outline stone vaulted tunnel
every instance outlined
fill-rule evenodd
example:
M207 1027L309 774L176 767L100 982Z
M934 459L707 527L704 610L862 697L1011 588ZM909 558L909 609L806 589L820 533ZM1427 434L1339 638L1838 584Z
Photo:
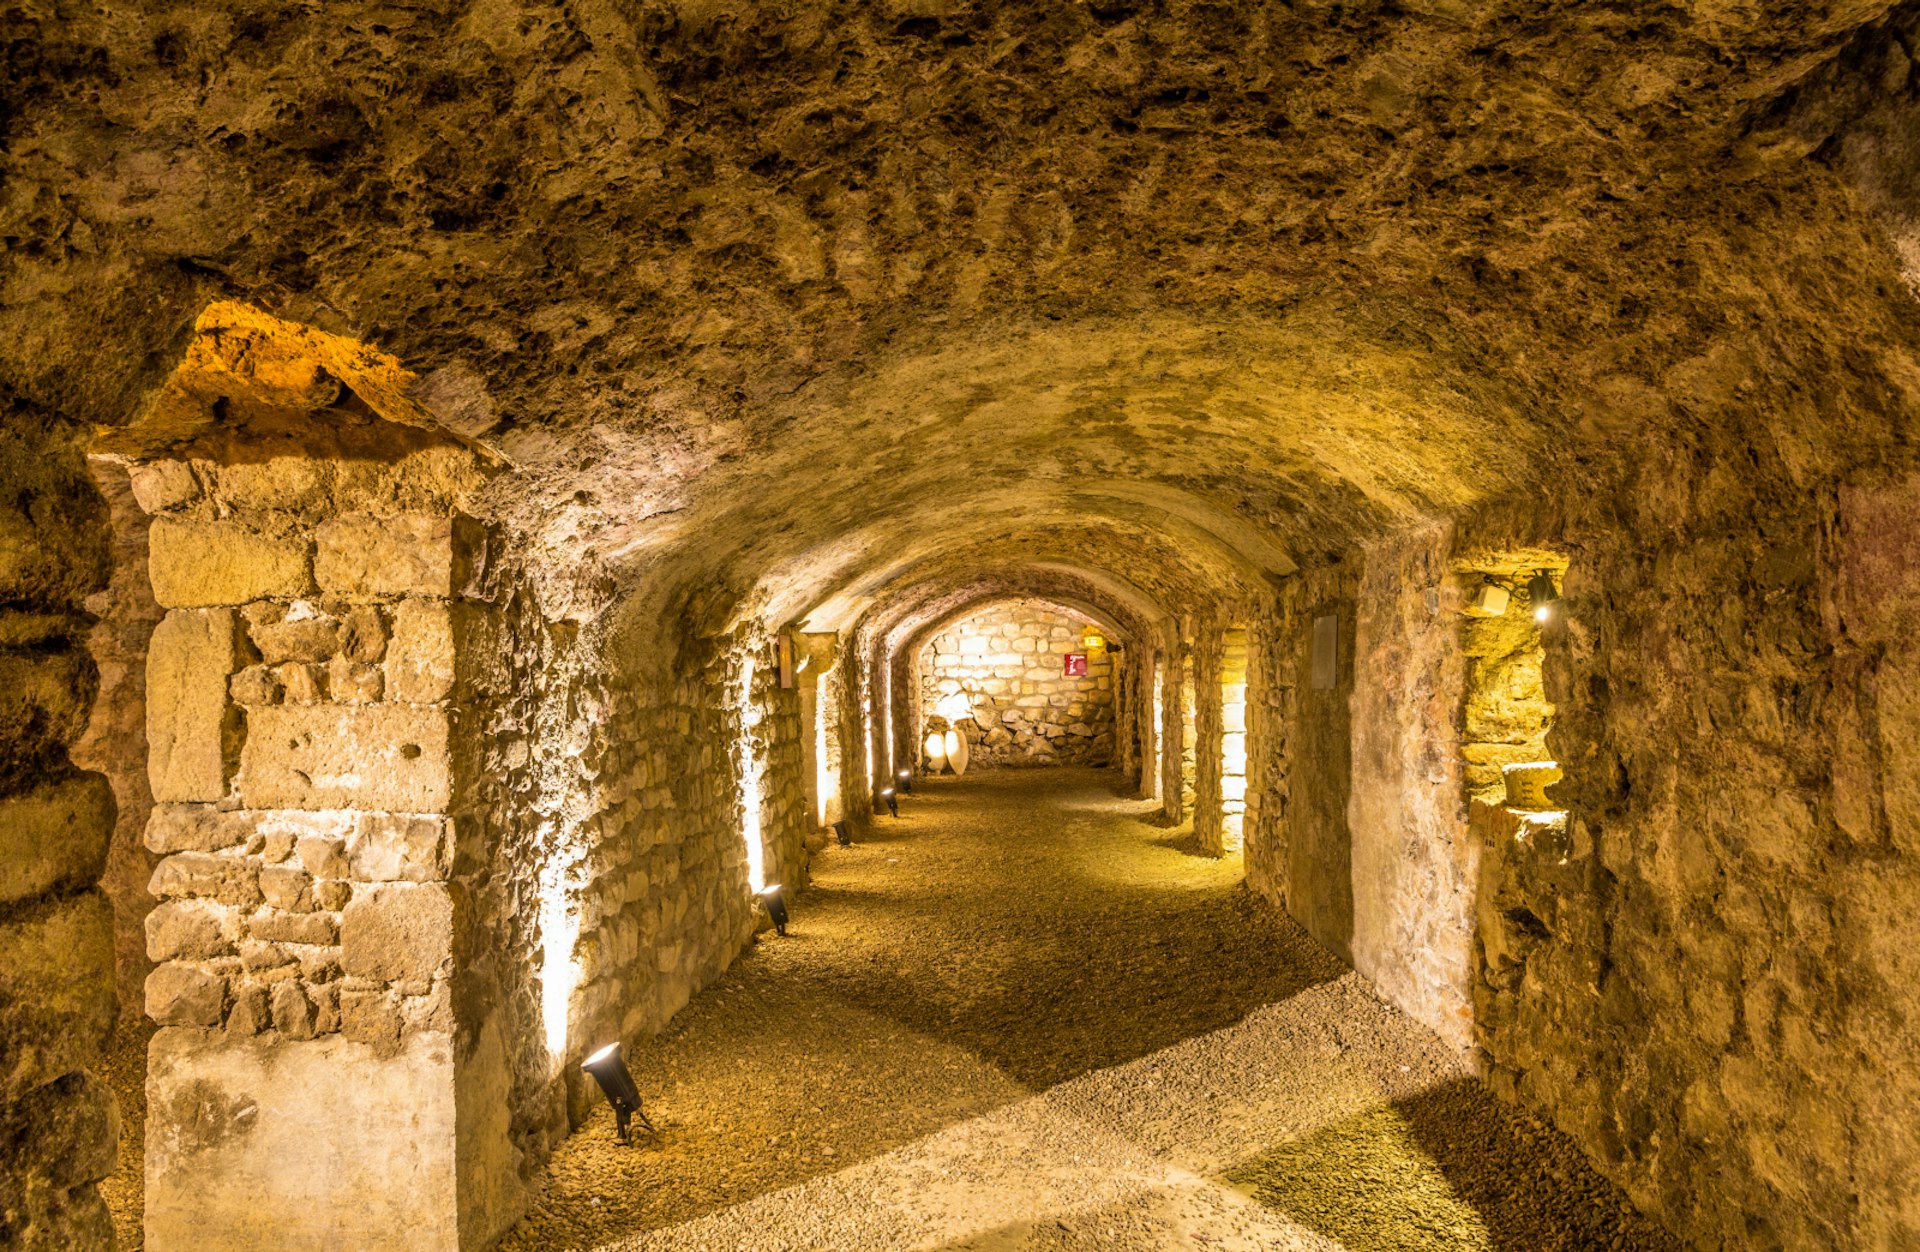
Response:
M885 1L807 6L606 0L299 6L188 3L12 6L0 33L0 1248L1103 1247L1903 1249L1920 1245L1920 216L1920 6ZM656 1123L623 1147L585 1058L617 1042Z

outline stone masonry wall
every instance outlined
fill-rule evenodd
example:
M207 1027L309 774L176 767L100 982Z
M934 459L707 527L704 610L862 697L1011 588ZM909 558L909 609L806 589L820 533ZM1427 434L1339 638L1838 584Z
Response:
M1541 534L1569 551L1560 616L1545 632L1545 694L1557 711L1546 743L1567 774L1553 794L1571 812L1565 841L1502 858L1503 879L1479 892L1538 919L1516 976L1481 985L1476 1014L1496 1085L1551 1113L1632 1196L1702 1248L1896 1248L1920 1244L1920 1124L1920 946L1913 942L1920 891L1920 476L1910 471L1800 489L1732 481L1703 450L1628 494L1641 513L1623 522L1639 543L1620 542L1614 516L1485 521L1462 532L1495 550Z
M1496 1089L1548 1115L1641 1205L1702 1249L1900 1248L1920 1237L1920 1199L1911 1184L1920 1135L1907 1111L1920 1103L1920 976L1910 922L1920 911L1920 700L1919 475L1762 496L1700 470L1685 488L1644 492L1646 545L1621 541L1617 517L1479 515L1459 528L1412 531L1369 548L1362 566L1303 571L1276 620L1293 641L1291 685L1270 650L1255 650L1254 726L1286 722L1285 791L1270 763L1254 787L1248 878L1332 947L1343 943L1381 992L1455 1041L1478 1047ZM1545 746L1566 771L1553 793L1567 822L1523 825L1505 809L1466 805L1479 760L1465 739L1473 629L1460 611L1483 553L1550 552L1571 560L1544 643L1543 694L1555 711ZM1308 689L1312 618L1324 612L1354 613L1353 655L1332 693Z
M1345 813L1351 900L1351 959L1388 998L1460 1050L1471 1046L1475 975L1473 902L1479 850L1466 831L1463 755L1459 728L1467 667L1461 641L1472 620L1461 615L1462 585L1448 564L1449 529L1431 526L1400 535L1366 549L1354 609L1350 790Z
M807 881L804 836L811 828L802 771L798 691L779 688L770 640L760 635L696 644L665 673L631 664L632 640L619 632L603 644L608 687L593 808L574 837L586 851L580 919L579 981L570 1015L570 1060L616 1039L633 1044L654 1034L731 963L755 932L755 905L748 888L740 767L743 735L750 738L760 767L760 826L767 880L797 890ZM598 1096L567 1066L576 1120ZM752 714L741 705L739 681L743 657L753 655ZM650 633L658 628L636 617L622 629Z
M967 618L927 642L920 661L921 701L928 713L946 695L964 691L974 700L974 719L960 723L971 744L970 767L1076 764L1106 765L1115 758L1114 655L1104 650L1089 655L1088 676L1077 678L1063 675L1065 654L1082 651L1081 636L1088 622L1030 604L999 605Z
M112 1222L94 1184L114 1167L116 1132L111 1095L85 1070L100 1054L115 1020L112 913L96 884L105 864L115 819L113 791L106 778L74 769L67 751L86 726L96 687L83 602L108 581L108 514L86 472L71 425L0 397L0 607L0 1246L41 1252L109 1246Z
M458 513L460 490L477 482L464 449L429 446L387 462L271 457L240 463L170 459L135 468L134 494L152 514L149 567L156 597L168 610L149 641L147 729L153 808L145 842L160 859L148 889L160 902L148 916L147 1013L162 1026L150 1051L148 1229L154 1247L241 1247L267 1234L301 1247L306 1223L379 1241L406 1205L422 1243L489 1239L519 1214L525 1177L551 1143L553 1115L530 982L536 917L516 883L538 856L536 810L544 758L533 747L544 648L537 619L482 527ZM248 1200L211 1183L233 1167L232 1150L191 1107L215 1090L257 1106L259 1191ZM398 1116L398 1109L357 1105L391 1080L422 1088L416 1132L385 1134L354 1119ZM310 1191L313 1176L323 1181L322 1206L360 1195L351 1218L271 1211ZM298 1177L264 1161L288 1135L305 1136L312 1176ZM451 1192L419 1191L389 1157L418 1169L444 1158ZM335 1078L334 1095L290 1077L316 1065Z
M1249 632L1245 626L1231 626L1223 633L1220 669L1222 745L1221 811L1223 851L1230 853L1241 850L1244 840L1248 780L1247 691L1249 668Z
M1190 741L1183 766L1191 780L1191 812L1196 843L1205 854L1219 856L1225 853L1224 816L1221 763L1224 737L1224 725L1221 674L1223 640L1219 624L1210 617L1196 623L1189 653L1193 684L1191 688L1193 703L1189 725Z
M411 1027L452 1028L447 972L425 942L382 951L357 944L391 939L384 926L351 925L348 912L369 922L405 897L445 897L456 853L448 743L456 676L454 635L488 607L460 601L452 520L445 517L342 515L308 536L260 513L222 516L182 462L141 469L147 500L163 509L153 527L153 574L167 616L154 631L149 660L150 773L157 803L145 838L160 860L149 887L160 903L148 918L149 955L161 964L147 984L147 1011L162 1026L223 1027L242 1036L273 1029L293 1039L341 1031L365 1043L391 1043ZM177 495L154 498L176 468L185 474Z

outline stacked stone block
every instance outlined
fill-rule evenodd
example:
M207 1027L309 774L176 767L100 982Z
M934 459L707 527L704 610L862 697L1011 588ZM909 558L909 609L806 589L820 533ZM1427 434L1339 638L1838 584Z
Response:
M155 592L168 611L151 636L149 660L150 781L156 804L147 832L148 849L161 857L148 889L161 903L148 917L149 958L161 963L147 983L147 1013L163 1026L221 1028L238 1037L273 1030L292 1040L339 1031L361 1042L391 1047L409 1029L451 1030L453 785L450 743L457 617L480 610L457 599L468 535L457 541L452 517L347 515L320 524L311 539L257 528L249 520L155 520L152 541Z
M582 922L580 982L573 1012L575 1053L617 1038L632 1041L655 1033L733 961L754 933L755 903L749 891L737 762L744 725L735 682L740 650L752 647L757 661L752 696L760 714L750 730L762 766L760 824L767 880L796 889L806 881L807 800L802 766L798 692L779 687L769 641L756 637L714 647L704 663L681 674L609 673L609 722L621 731L607 739L598 766L598 809L578 836L591 848Z
M147 681L148 776L154 803L145 844L159 859L149 884L147 1012L161 1027L150 1046L146 1241L156 1251L262 1246L480 1246L519 1214L521 1165L538 1159L546 1143L529 1093L551 1081L515 989L527 986L528 924L509 880L531 849L510 843L508 830L529 830L531 711L510 680L538 652L489 569L490 533L460 512L457 494L423 490L421 482L460 482L463 450L433 449L395 464L272 458L256 465L172 460L135 467L134 493L155 516L149 533L151 586L166 614L150 636ZM245 1145L223 1126L244 1117Z
M1088 675L1080 678L1064 675L1064 656L1085 650L1081 638L1087 622L1032 605L1015 604L993 608L968 618L932 639L921 654L920 677L922 708L930 711L943 696L963 691L973 698L974 718L959 725L970 741L972 766L1077 764L1108 765L1115 757L1114 659L1105 649L1089 653Z

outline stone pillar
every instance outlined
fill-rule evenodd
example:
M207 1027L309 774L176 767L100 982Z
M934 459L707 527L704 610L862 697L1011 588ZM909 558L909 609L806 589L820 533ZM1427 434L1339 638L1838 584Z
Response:
M839 716L829 677L836 662L838 637L830 633L808 633L795 636L795 665L801 667L796 677L802 729L802 766L809 805L807 819L810 829L830 824L841 817L844 808L840 790Z
M1192 678L1190 689L1192 740L1189 750L1195 837L1202 851L1213 856L1224 855L1223 762L1222 634L1210 621L1197 629L1189 655Z
M1227 854L1239 851L1243 846L1249 770L1247 707L1249 667L1249 642L1247 628L1236 625L1225 632L1220 663L1222 777L1221 781L1222 847Z
M520 1213L522 1197L508 1130L510 1077L495 990L470 974L494 941L479 934L466 875L488 858L480 744L489 717L468 671L497 666L498 610L474 592L488 537L446 498L378 470L284 457L249 467L166 461L137 468L136 489L151 512L151 585L166 615L153 632L148 667L149 774L155 805L145 839L160 860L150 886L148 1012L161 1026L149 1050L145 1241L150 1251L460 1249L486 1246Z

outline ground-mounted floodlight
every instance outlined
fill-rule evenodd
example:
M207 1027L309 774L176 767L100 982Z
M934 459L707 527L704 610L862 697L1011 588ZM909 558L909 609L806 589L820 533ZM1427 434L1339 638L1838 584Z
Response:
M592 1054L581 1065L582 1070L593 1076L615 1112L617 1137L621 1143L631 1143L630 1122L635 1115L650 1133L656 1130L643 1111L640 1093L622 1057L620 1042L616 1041Z
M1552 606L1560 597L1550 572L1542 571L1529 580L1527 591L1536 621L1544 623L1552 616Z
M913 790L913 770L906 768L902 768L896 773L897 787L898 791L903 794L911 794Z
M885 806L890 816L899 818L898 797L894 787L882 788L879 794L880 800Z
M781 884L776 883L767 885L756 893L768 912L778 936L785 937L789 916L788 910L784 901L783 888Z
M851 846L853 842L850 832L848 820L842 819L832 823L832 828L835 833L837 843L843 847Z

